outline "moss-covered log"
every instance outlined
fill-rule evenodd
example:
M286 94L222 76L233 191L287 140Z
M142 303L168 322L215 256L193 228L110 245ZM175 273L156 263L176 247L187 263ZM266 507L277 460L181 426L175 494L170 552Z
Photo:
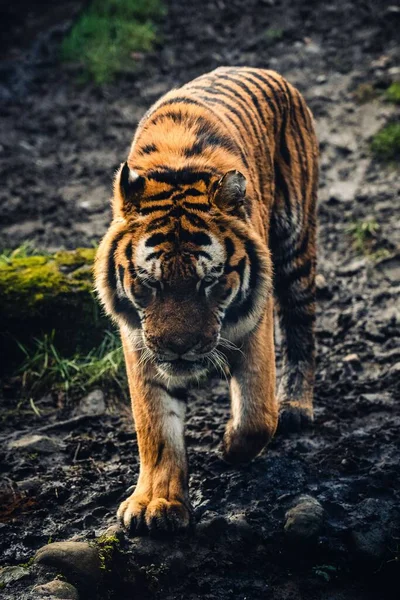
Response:
M0 340L8 365L18 359L18 343L29 346L35 338L54 331L54 340L58 349L66 354L89 350L99 344L104 334L105 329L110 327L110 322L102 313L94 295L92 267L95 253L94 249L79 248L74 251L60 251L52 255L43 256L13 257L0 263Z

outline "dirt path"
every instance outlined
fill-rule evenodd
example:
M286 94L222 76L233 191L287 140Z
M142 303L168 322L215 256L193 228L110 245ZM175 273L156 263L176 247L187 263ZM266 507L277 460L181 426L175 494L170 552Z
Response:
M192 391L187 426L192 500L200 526L200 536L181 547L188 555L200 548L201 561L190 558L190 572L160 571L160 548L142 549L144 597L234 599L248 598L353 600L397 598L400 525L400 412L398 407L400 370L399 327L400 222L398 212L400 188L399 173L370 160L367 141L395 109L378 99L360 106L353 95L361 82L383 87L400 76L395 34L400 24L400 16L390 2L321 2L237 0L188 4L174 0L163 25L163 44L154 55L145 58L135 76L125 77L109 89L77 88L71 75L57 63L56 50L64 20L23 56L8 60L0 114L1 226L2 245L16 246L27 237L48 248L92 244L104 232L109 218L108 202L112 172L125 156L137 121L149 104L167 89L221 64L245 64L279 70L304 93L316 117L321 147L319 258L318 364L315 427L311 432L286 438L277 437L268 451L246 469L234 470L223 464L217 453L228 411L227 386L215 380L208 389ZM84 407L57 408L49 397L41 402L42 417L22 411L5 423L5 435L11 434L10 422L30 434L53 422L46 435L62 440L63 445L17 453L2 443L4 521L1 525L0 551L2 564L24 563L44 543L78 536L86 540L113 523L116 506L137 475L137 447L130 419L116 406L90 408L98 415L84 416ZM284 513L298 495L306 493L318 499L326 511L325 525L316 547L298 550L285 542L283 532ZM377 249L387 249L395 257L377 262L358 255L347 227L372 216L379 224ZM122 588L114 597L122 600L131 597L121 575ZM55 423L74 415L83 417L60 428ZM281 39L272 41L265 30L282 30ZM14 398L6 400L6 408L14 407Z

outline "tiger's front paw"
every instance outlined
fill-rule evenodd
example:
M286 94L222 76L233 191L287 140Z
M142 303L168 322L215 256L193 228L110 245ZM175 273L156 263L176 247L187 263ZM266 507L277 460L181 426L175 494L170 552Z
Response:
M182 532L188 529L191 524L191 511L189 506L177 500L168 500L164 498L155 498L151 499L145 496L133 494L129 498L122 503L118 509L117 516L119 520L130 535L139 535L149 533L154 536L166 534L172 534Z
M279 414L279 424L278 429L279 433L291 433L298 432L311 426L313 422L313 409L311 403L302 403L298 401L285 401L281 403Z
M222 447L222 457L228 464L236 465L250 462L254 458L259 454L272 438L274 431L267 428L263 428L258 430L254 430L234 429L228 424L224 437Z

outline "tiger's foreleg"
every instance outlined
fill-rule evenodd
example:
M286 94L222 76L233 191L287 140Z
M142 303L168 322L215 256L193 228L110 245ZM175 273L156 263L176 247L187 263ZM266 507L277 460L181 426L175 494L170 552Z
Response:
M273 331L273 302L270 298L263 321L241 347L241 353L232 366L232 376L230 385L231 401L231 418L227 425L223 443L223 458L228 462L234 464L245 463L257 456L273 436L276 430L278 421L278 405L275 396L275 361Z
M186 404L177 391L171 390L158 382L151 366L146 368L140 365L138 353L130 348L128 339L122 334L123 343L140 457L140 469L138 481L134 493L119 506L118 519L129 532L139 534L148 531L152 534L180 531L188 527L191 520L191 513L188 490L188 473L184 434L184 418L186 410Z

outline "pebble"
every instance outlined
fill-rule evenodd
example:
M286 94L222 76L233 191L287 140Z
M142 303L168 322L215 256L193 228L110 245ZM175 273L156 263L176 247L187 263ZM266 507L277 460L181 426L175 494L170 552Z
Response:
M67 542L55 542L47 545L38 550L35 556L35 562L37 563L55 567L73 583L85 587L89 587L99 581L101 575L99 555L96 549L85 542L77 542L69 541Z
M58 580L54 580L46 584L35 586L32 591L34 595L33 594L33 598L38 597L42 598L66 600L79 600L78 592L75 587L68 583L63 581Z
M28 435L13 441L9 442L8 447L9 450L21 450L29 452L35 452L47 454L58 452L64 449L64 444L57 439L44 435L34 434L32 435Z
M285 519L284 530L287 537L292 541L299 542L307 542L315 539L320 534L323 523L324 511L320 503L314 498L307 495L303 495L298 498L295 505L286 512Z
M76 411L79 414L83 414L93 416L98 416L104 414L106 410L106 405L105 401L104 394L101 389L95 389L82 399L79 404Z

